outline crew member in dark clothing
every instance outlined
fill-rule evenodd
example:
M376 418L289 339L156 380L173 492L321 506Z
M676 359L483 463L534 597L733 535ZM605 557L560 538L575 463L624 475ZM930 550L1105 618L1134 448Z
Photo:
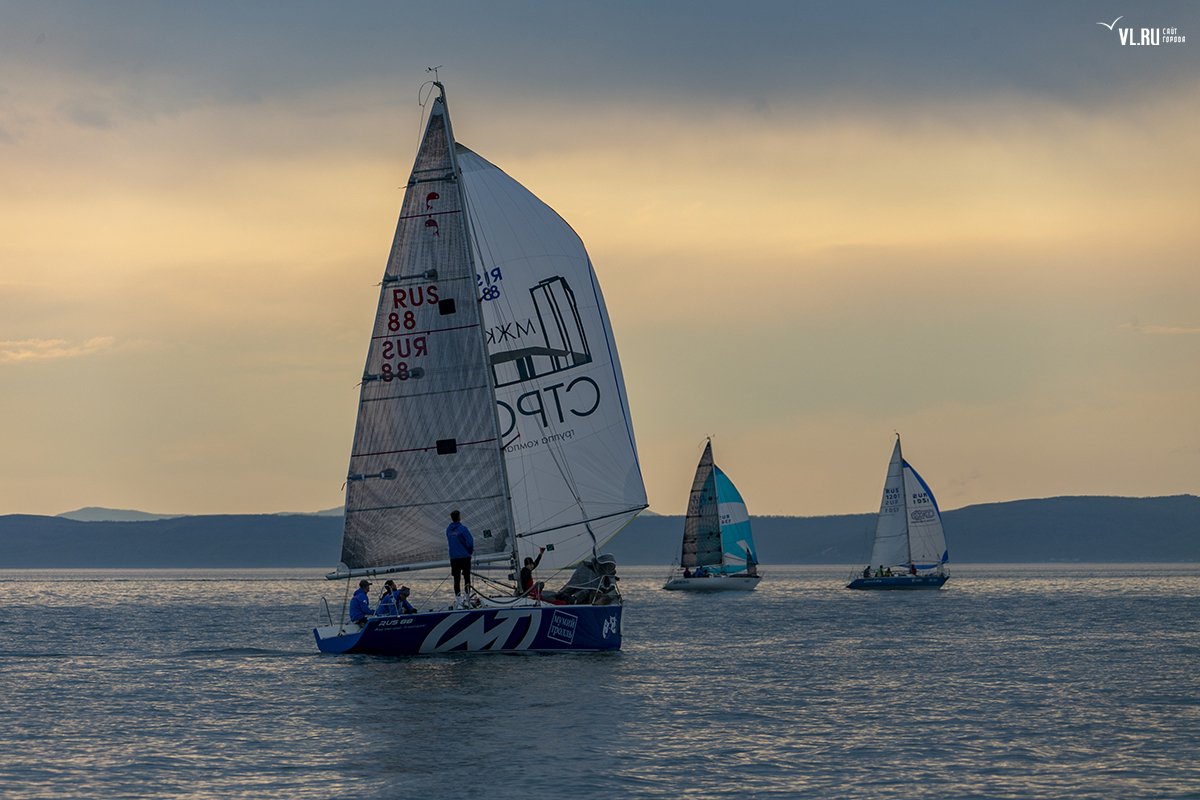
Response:
M410 593L409 587L405 586L401 586L394 595L397 602L397 606L400 614L413 614L417 613L417 609L410 604L408 600Z
M520 571L520 586L523 594L527 593L533 595L536 591L531 592L533 585L532 571L537 568L540 563L541 558L545 551L545 547L540 547L536 560L530 557L524 558L524 565Z
M398 612L396 599L395 595L396 589L395 581L389 580L385 582L383 592L380 598L376 611L376 616L395 616Z
M372 585L370 581L363 579L360 581L358 590L354 594L350 604L349 611L350 621L364 626L373 612L370 605L368 591L369 587Z
M448 542L449 556L456 598L456 605L462 607L465 598L460 594L460 586L465 585L467 601L469 600L471 589L471 556L473 552L473 538L467 527L460 522L461 516L459 510L453 510L451 514L451 522L446 531Z

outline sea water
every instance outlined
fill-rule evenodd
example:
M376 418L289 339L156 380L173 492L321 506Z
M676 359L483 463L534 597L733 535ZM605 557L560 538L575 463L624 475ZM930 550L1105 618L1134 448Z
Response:
M623 651L599 654L447 655L411 658L318 655L310 628L342 610L346 586L305 571L0 571L0 794L7 798L332 798L427 798L1056 797L1200 797L1200 577L1195 566L961 566L941 592L856 592L843 589L851 568L767 567L757 592L711 595L662 592L664 569L624 568L621 587L626 597ZM421 608L447 601L443 576L404 576Z

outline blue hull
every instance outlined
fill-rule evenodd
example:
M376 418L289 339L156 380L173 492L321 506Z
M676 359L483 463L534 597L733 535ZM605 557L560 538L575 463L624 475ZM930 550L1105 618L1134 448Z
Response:
M940 589L948 579L948 575L930 575L928 576L906 576L859 578L853 580L846 588L850 589L871 590L903 590Z
M335 626L313 629L320 652L394 655L413 655L452 652L592 651L620 649L622 606L564 606L542 605L423 613L393 617L373 618L361 629L351 623L340 629Z

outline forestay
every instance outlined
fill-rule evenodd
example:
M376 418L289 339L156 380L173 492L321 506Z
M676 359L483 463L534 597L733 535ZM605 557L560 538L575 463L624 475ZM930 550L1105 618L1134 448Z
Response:
M468 209L489 362L521 556L536 555L539 545L547 548L540 567L564 567L590 556L647 505L618 355L602 294L582 240L555 211L490 162L459 144L457 153Z

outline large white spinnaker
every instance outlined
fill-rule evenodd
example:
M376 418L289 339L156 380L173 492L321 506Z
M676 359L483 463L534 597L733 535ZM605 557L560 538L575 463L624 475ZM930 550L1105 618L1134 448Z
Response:
M459 144L457 154L469 215L479 297L515 521L520 556L536 555L540 545L547 548L541 567L562 568L591 555L647 505L618 355L601 291L583 242L571 227L551 208L493 164Z

